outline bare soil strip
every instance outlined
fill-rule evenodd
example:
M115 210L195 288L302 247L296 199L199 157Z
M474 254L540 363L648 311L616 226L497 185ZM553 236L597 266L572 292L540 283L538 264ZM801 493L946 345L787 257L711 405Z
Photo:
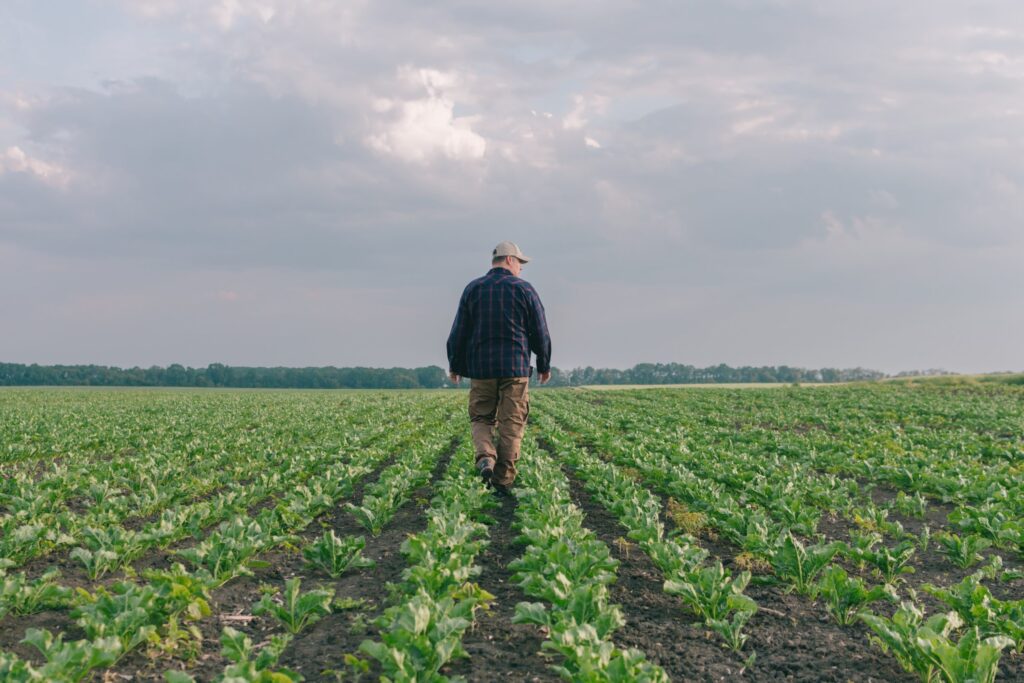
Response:
M742 675L749 652L734 653L723 647L718 637L705 629L701 620L685 610L681 602L663 591L664 578L661 572L639 548L631 543L623 543L627 529L610 513L585 491L582 483L569 466L562 466L570 485L570 495L575 505L585 513L586 526L611 549L612 554L620 563L617 573L618 580L609 587L612 601L620 606L626 619L626 625L615 633L613 640L620 646L637 648L662 667L674 681L732 681Z
M496 497L496 505L491 512L494 521L489 530L490 545L477 557L483 571L476 581L496 598L488 611L479 613L476 624L464 635L463 645L471 658L454 661L444 669L445 675L466 677L466 681L484 683L497 680L538 683L554 682L562 680L548 668L549 660L539 654L545 638L535 626L512 623L516 603L528 599L512 581L512 573L507 567L511 561L521 556L524 546L515 543L516 534L511 527L516 503L515 497Z
M376 561L375 567L348 573L334 581L322 574L323 585L335 587L336 598L361 599L366 601L364 608L331 614L298 635L281 657L280 664L301 673L309 681L336 680L333 676L324 674L327 670L343 668L344 654L356 653L363 640L376 638L380 632L372 623L383 611L387 604L386 583L398 581L407 563L400 550L401 543L410 535L422 532L426 527L425 511L429 506L429 499L457 449L458 441L454 440L437 463L428 482L413 492L409 503L401 507L379 536L373 537L342 508L337 508L331 521L334 532L340 537L353 534L367 537L363 555ZM291 573L312 576L311 570L303 568L302 557L297 557ZM379 676L379 670L371 667L370 681ZM318 529L314 535L319 535L324 530ZM273 624L266 635L275 630Z

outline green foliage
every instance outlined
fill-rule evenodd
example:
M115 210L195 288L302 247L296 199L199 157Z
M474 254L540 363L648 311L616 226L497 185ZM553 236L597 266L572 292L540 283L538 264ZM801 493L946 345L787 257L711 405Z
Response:
M794 537L792 533L786 533L781 539L770 558L771 564L777 576L792 583L797 592L806 595L813 595L815 588L815 578L844 547L842 543L836 542L806 546Z
M32 581L28 581L24 572L11 576L0 575L0 618L10 613L16 616L22 616L38 612L44 609L68 606L73 592L70 589L56 584L61 572L57 568L51 568L40 577Z
M949 683L994 683L1001 651L1014 643L1011 639L1004 636L980 637L977 627L968 628L957 643L952 638L952 634L964 624L957 613L937 614L924 621L923 612L916 605L904 602L891 619L868 613L859 616L874 633L871 639L885 651L892 653L907 671L918 674L924 683L939 680Z
M847 626L855 623L859 614L866 605L879 600L897 601L898 597L892 584L884 584L868 589L860 578L850 577L842 567L833 565L825 569L815 591L817 595L825 601L827 612L841 625Z
M324 569L333 578L339 578L346 570L374 566L374 561L361 555L361 552L365 546L365 539L361 537L349 536L341 539L336 536L333 530L327 530L320 539L303 548L303 554L307 561L308 566Z
M678 596L698 614L708 620L720 620L739 607L733 596L740 596L749 582L751 576L749 572L742 572L734 577L719 562L710 566L702 567L679 578L666 580L664 584L665 592Z
M217 586L237 576L244 575L251 575L251 569L247 566L262 549L285 541L286 537L275 533L258 520L245 520L241 518L235 518L218 526L218 531L191 548L180 550L175 553L194 566L213 586Z
M116 569L120 565L120 560L115 551L104 549L95 551L83 548L74 548L70 554L70 558L78 561L82 563L90 580L95 580L112 570Z
M152 661L162 658L174 658L189 663L194 663L201 653L203 636L199 628L194 624L179 624L178 617L172 615L167 622L149 635L146 651L147 657Z
M456 600L448 596L438 601L421 591L410 598L407 602L388 608L376 622L381 630L381 642L363 641L359 649L381 663L382 673L392 681L441 681L446 679L439 672L441 667L455 657L466 656L461 641L463 632L470 626L477 601L473 599Z
M668 676L661 668L648 661L643 653L635 649L620 650L610 641L601 639L596 630L591 624L573 624L553 632L541 648L563 655L563 662L551 668L567 680L594 683L616 683L628 681L642 683L668 683Z
M47 630L33 628L27 630L23 642L35 646L47 663L37 672L41 679L47 681L74 682L81 681L94 669L111 665L124 653L119 639L111 637L102 637L68 643L63 641L63 634L59 634L55 637ZM20 675L32 670L23 666Z
M924 590L952 608L967 625L977 628L982 637L1001 635L1009 637L1018 652L1024 651L1024 600L1000 600L994 597L986 586L981 582L984 572L979 572L965 578L959 583L947 588L943 588L930 584L924 585Z
M293 636L331 612L331 602L334 597L335 589L315 589L304 593L300 592L300 578L296 577L287 581L281 597L266 595L253 607L253 614L259 615L268 614L284 625Z
M928 504L927 498L919 491L909 495L903 491L899 491L893 503L893 507L902 514L920 519L925 518Z
M274 669L280 656L291 640L291 635L278 635L271 637L270 642L256 654L251 640L248 636L230 627L225 627L221 635L222 655L231 662L219 679L225 683L293 683L303 680L302 676L288 669Z
M962 568L968 568L984 559L980 551L991 546L991 541L976 534L969 534L962 537L952 532L940 532L933 537L938 541L939 550L952 562Z
M872 567L873 573L888 584L895 584L899 582L901 575L915 572L914 568L908 564L915 553L916 545L913 541L908 540L902 542L891 548L882 546L876 550L869 550L853 554L857 559Z

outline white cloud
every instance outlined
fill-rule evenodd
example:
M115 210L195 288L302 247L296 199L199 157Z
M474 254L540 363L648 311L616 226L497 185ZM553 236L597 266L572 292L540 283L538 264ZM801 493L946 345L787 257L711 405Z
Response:
M441 156L454 160L475 160L484 157L488 142L472 128L481 117L475 116L454 117L455 102L445 93L459 84L458 74L429 69L412 70L407 68L400 70L399 77L407 83L418 85L427 91L427 97L401 101L374 98L372 108L379 113L398 112L390 120L380 126L378 132L369 136L367 142L373 149L409 162L424 163Z
M7 172L31 174L48 185L59 187L66 186L70 178L70 173L59 164L46 162L28 155L18 146L10 146L0 157L0 174Z
M602 95L592 94L585 95L577 94L573 96L573 105L569 112L562 119L563 128L570 131L583 129L590 121L590 115L602 115L606 113L610 101L608 97Z
M253 18L265 23L269 22L283 9L292 4L281 0L217 0L213 3L206 0L121 0L127 9L148 18L155 19L165 19L169 17L184 17L190 19L206 19L222 31L231 30L241 18Z
M575 105L563 119L562 124L566 130L577 130L582 128L586 125L588 121L585 115L586 109L586 102L582 95L575 95L573 99Z

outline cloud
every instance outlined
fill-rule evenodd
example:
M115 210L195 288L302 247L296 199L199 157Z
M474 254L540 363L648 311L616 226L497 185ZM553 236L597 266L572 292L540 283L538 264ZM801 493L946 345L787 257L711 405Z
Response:
M220 331L240 348L259 331L260 301L277 313L289 308L268 292L321 292L318 300L372 324L408 297L422 307L416 320L443 320L431 333L443 336L454 293L484 266L493 243L512 238L538 256L526 271L548 301L562 363L631 364L640 359L714 362L719 348L734 362L820 362L888 366L913 360L912 330L938 340L921 310L1019 339L1024 322L1005 313L1024 284L1014 264L1024 258L1024 182L1020 15L1008 0L975 11L950 5L920 9L883 3L628 3L624 0L496 5L258 0L104 2L101 32L62 28L44 7L24 2L7 11L35 42L0 41L0 246L35 264L8 285L48 292L46 262L80 275L60 282L104 302L124 281L153 276L146 302L188 320L186 303L248 313ZM364 330L348 352L384 364L434 359L438 349L407 351ZM312 308L293 306L288 324L338 340L349 328ZM615 348L592 343L617 315L647 336L634 353L624 336ZM880 342L861 357L855 324L899 328L891 353ZM45 325L25 307L10 310L9 320L70 340L69 329ZM1009 347L972 339L968 346L1003 366L1017 358ZM922 364L967 365L972 354L937 349ZM126 335L137 309L105 308ZM802 342L799 332L818 316L827 322ZM623 310L600 316L606 295ZM772 352L755 358L762 339L772 339ZM139 330L134 342L143 349L154 338ZM417 295L433 286L437 301ZM145 35L145 51L130 38Z
M19 146L11 146L6 149L4 153L0 155L0 174L9 173L21 173L30 174L44 183L56 187L63 187L67 185L71 174L59 164L46 162L29 156Z
M392 119L380 127L380 131L370 136L367 141L372 148L410 162L426 162L437 156L442 156L455 160L473 160L483 158L487 148L487 142L483 137L472 130L472 125L480 119L473 116L454 117L455 102L445 95L445 91L459 83L457 74L429 69L413 69L406 67L399 72L406 80L417 79L426 90L427 97L403 101L381 99L375 100L374 107L382 116L394 111Z

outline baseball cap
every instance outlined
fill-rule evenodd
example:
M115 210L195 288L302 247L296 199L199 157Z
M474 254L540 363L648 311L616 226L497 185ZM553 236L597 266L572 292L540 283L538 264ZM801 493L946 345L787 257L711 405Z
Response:
M524 263L528 262L530 258L524 255L516 244L510 241L503 241L496 246L492 253L492 258L497 258L510 256L514 256L520 261Z

